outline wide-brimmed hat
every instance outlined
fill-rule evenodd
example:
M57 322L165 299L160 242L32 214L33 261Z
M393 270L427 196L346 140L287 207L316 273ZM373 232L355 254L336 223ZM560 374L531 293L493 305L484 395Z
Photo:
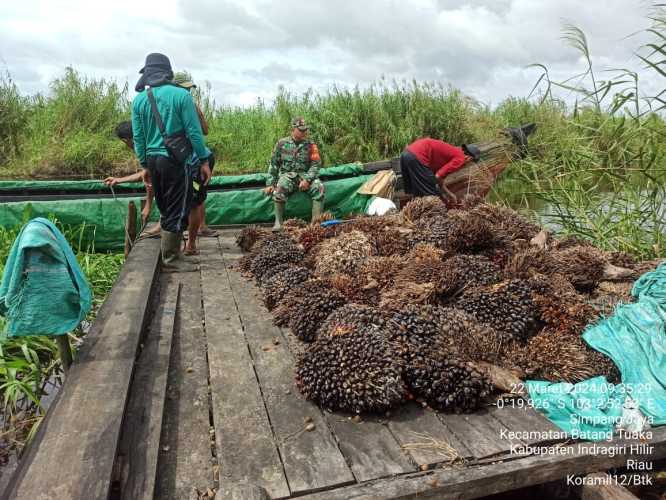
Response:
M292 124L292 128L297 128L301 131L305 131L309 130L309 126L305 121L303 117L295 117L292 121L291 126Z
M479 161L479 160L481 156L481 152L479 148L475 145L471 144L463 144L462 147L463 150L466 155L471 157L474 161Z
M172 71L171 63L168 57L162 54L158 53L151 53L146 56L145 64L143 68L138 72L143 74L147 69L157 69L167 71Z
M191 75L185 71L181 71L176 73L175 72L173 79L173 83L181 87L188 89L198 87L193 83Z

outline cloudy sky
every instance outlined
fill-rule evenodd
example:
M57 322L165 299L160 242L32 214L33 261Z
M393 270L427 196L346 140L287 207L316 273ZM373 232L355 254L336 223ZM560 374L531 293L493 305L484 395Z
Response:
M156 0L96 2L88 0L0 0L0 69L7 70L24 93L47 92L48 82L70 65L86 75L110 78L133 87L147 52L163 52L169 56L175 69L189 69L197 82L209 81L218 104L251 105L258 97L270 102L280 85L298 94L308 89L325 90L334 84L343 86L366 85L381 78L437 81L452 85L487 104L496 104L508 95L526 96L541 72L526 65L538 62L547 65L555 78L570 77L583 67L579 55L560 40L562 22L574 23L586 32L597 68L641 68L633 54L644 38L640 35L626 37L647 27L648 0L311 0L307 1L279 0ZM646 73L643 89L648 92L657 88L657 79Z

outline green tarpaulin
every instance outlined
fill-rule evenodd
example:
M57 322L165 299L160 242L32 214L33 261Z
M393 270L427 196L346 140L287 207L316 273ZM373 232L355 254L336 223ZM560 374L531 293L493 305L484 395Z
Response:
M54 217L63 224L75 226L86 225L81 234L83 247L93 243L96 251L118 250L123 248L126 222L129 201L134 201L139 213L141 196L127 198L115 199L111 198L51 201L17 202L3 204L0 208L0 226L10 228L16 227L35 217ZM207 223L213 225L258 223L271 221L273 217L273 205L270 197L264 195L261 189L241 189L233 191L209 192L206 204L206 215ZM333 167L357 175L349 178L325 181L326 191L325 209L330 211L338 217L354 213L364 213L371 197L356 192L372 175L358 175L359 171L356 165ZM298 193L291 197L287 205L286 213L287 217L299 217L308 220L311 207L310 201L306 194ZM158 220L158 212L154 204L151 220ZM229 177L218 177L220 183Z
M20 180L0 181L0 195L2 191L17 190L44 191L86 191L109 190L100 180L60 181L62 180L44 181ZM210 185L214 187L223 187L258 183L265 184L267 174L263 173L241 175L217 176L212 178ZM363 174L363 166L358 163L351 163L320 169L320 177L324 180L333 177L346 175L351 176ZM118 185L113 188L117 192L143 189L142 183L128 183Z

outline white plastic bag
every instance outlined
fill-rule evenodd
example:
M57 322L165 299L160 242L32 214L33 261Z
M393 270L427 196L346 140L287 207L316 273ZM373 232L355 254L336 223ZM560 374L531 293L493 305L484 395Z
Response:
M397 210L396 205L391 200L384 198L379 197L375 197L369 205L367 209L367 214L372 216L377 215L379 216L384 215L391 210Z

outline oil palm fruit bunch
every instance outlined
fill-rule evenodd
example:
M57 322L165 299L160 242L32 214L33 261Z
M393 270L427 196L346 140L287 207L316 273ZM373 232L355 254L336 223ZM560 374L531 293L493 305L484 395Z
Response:
M540 378L554 382L564 382L576 383L597 376L603 375L610 381L619 382L619 373L614 363L604 355L592 349L577 335L563 334L556 330L546 328L529 340L517 357L519 360L517 364L522 368L526 365L526 371L530 372L530 376Z
M462 310L472 315L480 322L486 324L504 336L506 340L516 340L524 342L535 333L536 323L535 310L536 308L531 296L532 290L526 282L519 280L509 280L497 284L483 287L476 287L465 290L454 303L454 307Z
M550 274L550 271L554 266L552 253L537 247L528 246L520 249L517 249L509 259L504 269L504 274L508 277L513 278L528 279L537 274Z
M395 227L387 227L379 231L378 231L373 234L373 241L376 251L376 255L381 256L400 256L404 255L408 252L410 247L407 233Z
M347 331L351 329L358 329L365 326L372 326L383 332L387 332L389 328L395 326L390 324L390 315L379 308L365 305L352 303L344 305L332 312L328 317L321 325L319 331L319 336L325 335L334 336L338 332Z
M437 281L438 287L438 292L444 297L449 297L466 287L483 286L497 283L502 280L502 275L499 266L486 257L481 255L470 255L460 254L449 258L444 261L441 267L441 273Z
M352 277L346 274L335 274L326 279L333 288L345 297L348 302L378 306L380 299L380 291L376 283L369 283L366 276L360 274L356 277Z
M359 274L368 283L372 282L376 283L379 289L385 289L393 286L395 277L399 272L403 266L404 262L401 257L394 255L392 256L372 256L360 267Z
M509 208L494 204L488 204L484 203L473 208L470 212L483 217L491 224L493 234L497 237L504 237L510 240L523 239L528 241L538 234L541 228L514 210Z
M272 268L285 263L298 264L304 259L304 253L290 237L278 237L270 239L264 239L258 247L249 267L251 273L258 282L264 273L268 271Z
M332 239L326 240L321 243L316 257L315 272L319 277L325 277L340 273L351 275L355 275L364 262L373 254L373 248L368 238L364 233L354 230Z
M391 324L396 326L387 332L393 344L405 362L404 376L411 393L435 409L452 412L464 412L476 409L490 392L491 386L480 373L470 367L450 348L453 338L462 338L464 326L462 322L456 321L454 315L441 307L409 305L398 311L394 311L391 317Z
M413 199L402 208L401 215L404 222L408 224L413 224L424 216L433 217L438 217L445 216L447 211L446 207L441 198L434 196L428 196L426 197L418 197Z
M494 238L490 224L482 216L457 210L450 210L445 217L432 218L428 217L422 218L415 223L415 231L410 237L410 244L415 245L420 242L431 244L449 254L475 252L493 246Z
M401 357L397 356L387 338L371 325L357 324L345 331L338 329L332 334L324 329L314 343L310 344L298 359L296 369L296 384L301 393L308 399L329 410L341 410L359 414L364 413L383 413L405 402L407 395L407 389L403 380L403 363Z
M299 244L301 245L306 253L309 252L327 237L326 233L326 229L318 225L310 224L300 232L298 240Z
M438 331L438 339L436 343L438 351L445 351L464 361L486 361L498 364L505 346L503 336L490 327L478 322L475 317L458 309L438 306L425 305L414 307L418 314L430 318L434 322Z
M483 375L463 361L442 353L431 353L418 358L405 367L405 378L410 392L436 410L454 413L467 413L478 409L492 392L492 386Z
M237 236L236 239L236 243L243 251L248 252L252 249L256 242L264 238L270 234L270 231L266 230L266 229L256 225L250 225L243 228Z
M434 303L437 297L436 290L436 285L432 283L421 283L405 282L403 283L395 281L394 287L382 291L380 297L379 306L383 308L394 309L399 308L406 304L423 304Z
M264 303L268 310L273 310L287 293L296 286L306 281L311 278L311 271L303 266L291 265L289 264L285 266L278 266L282 268L279 272L272 274L269 278L264 277L261 284L262 288L262 294Z
M604 267L607 261L603 252L591 246L585 245L583 246L575 246L554 252L550 270L549 268L550 273L559 273L565 275L570 282L579 290L584 291L589 291L595 288L603 276L604 272Z
M288 326L299 339L306 342L311 342L315 339L318 327L328 316L331 312L345 304L346 300L340 293L331 288L329 284L322 280L308 280L292 288L283 298L279 306L275 309L274 320L277 326Z

